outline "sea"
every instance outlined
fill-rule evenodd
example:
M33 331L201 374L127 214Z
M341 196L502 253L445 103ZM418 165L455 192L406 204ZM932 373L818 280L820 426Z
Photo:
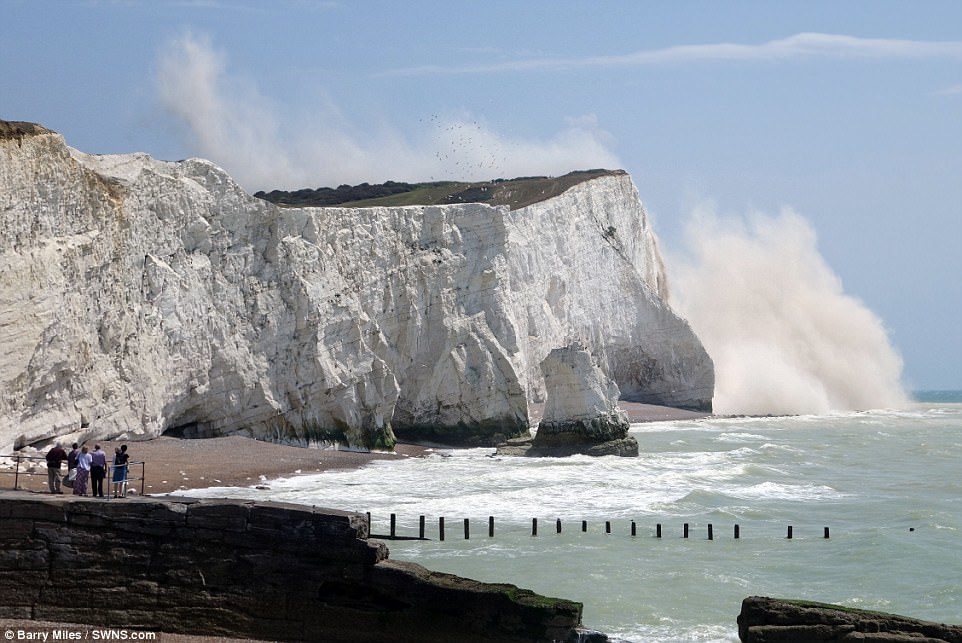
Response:
M493 456L493 449L434 450L426 457L374 462L358 470L329 472L271 481L268 489L215 488L188 492L192 495L268 499L371 513L373 533L388 534L393 512L398 536L417 536L420 516L425 515L427 540L390 541L390 558L417 562L429 568L486 581L512 583L544 594L582 602L584 625L630 642L737 642L737 619L742 599L754 595L807 599L949 623L962 623L962 391L918 393L915 404L903 409L785 417L708 418L632 425L641 450L639 458L585 457L531 459ZM438 540L438 517L445 517L445 540ZM495 517L494 538L488 535L488 516ZM465 540L463 519L469 519L469 538ZM538 534L532 536L533 519L538 518Z

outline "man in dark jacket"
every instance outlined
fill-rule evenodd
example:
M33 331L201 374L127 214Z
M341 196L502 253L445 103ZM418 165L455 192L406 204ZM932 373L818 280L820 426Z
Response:
M60 471L62 463L68 457L66 453L59 442L46 454L46 459L48 470L48 486L51 493L58 494L62 494Z
M80 455L80 448L78 443L73 443L71 451L67 455L67 459L68 477L70 472L70 471L76 468L79 455Z

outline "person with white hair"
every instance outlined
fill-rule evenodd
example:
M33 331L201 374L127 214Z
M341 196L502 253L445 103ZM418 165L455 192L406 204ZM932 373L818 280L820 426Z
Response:
M60 471L63 461L67 460L67 455L60 442L57 442L53 448L46 454L46 458L48 475L48 486L50 493L57 494L62 494L61 487L61 480Z
M77 459L77 471L73 489L73 495L87 496L87 485L92 464L92 455L88 452L88 448L86 445L82 447L81 452Z

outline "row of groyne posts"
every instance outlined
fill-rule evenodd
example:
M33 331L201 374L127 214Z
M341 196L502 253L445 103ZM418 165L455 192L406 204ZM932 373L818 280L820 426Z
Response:
M396 514L390 513L390 528L388 534L377 534L371 533L369 537L390 540L430 540L426 535L426 515L419 515L418 536L403 536L398 534ZM445 517L438 517L438 541L444 541L446 536ZM495 516L489 516L487 520L487 537L492 539L495 535ZM463 518L463 539L468 541L471 537L471 523L469 518ZM531 537L537 537L539 533L539 518L531 518ZM662 523L655 523L653 536L661 540L664 531ZM689 539L691 535L690 523L685 522L682 527L681 538ZM707 540L715 540L715 532L713 523L707 523ZM638 537L638 529L637 522L633 520L630 523L630 537ZM732 537L737 540L741 538L741 528L739 524L733 524ZM562 520L557 518L554 525L555 534L561 534L563 529ZM612 532L612 521L604 521L604 533L609 536ZM786 539L794 539L794 529L793 525L788 525L786 531ZM588 533L588 520L580 520L580 532ZM830 527L823 527L822 538L830 539ZM369 529L371 531L371 512L366 513Z

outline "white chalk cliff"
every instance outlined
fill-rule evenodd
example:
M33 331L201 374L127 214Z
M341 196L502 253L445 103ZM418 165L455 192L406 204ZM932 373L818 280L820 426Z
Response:
M553 198L517 210L480 204L362 208L280 208L247 194L224 171L207 161L161 162L144 155L92 156L70 149L55 132L6 126L0 139L0 451L58 436L157 435L169 430L199 436L235 433L298 443L336 437L354 445L389 446L399 436L474 444L490 443L528 430L528 402L544 400L544 383L539 365L552 349L580 339L628 399L689 408L709 408L713 389L712 363L691 328L665 304L666 281L655 238L635 188L627 174L588 180Z

